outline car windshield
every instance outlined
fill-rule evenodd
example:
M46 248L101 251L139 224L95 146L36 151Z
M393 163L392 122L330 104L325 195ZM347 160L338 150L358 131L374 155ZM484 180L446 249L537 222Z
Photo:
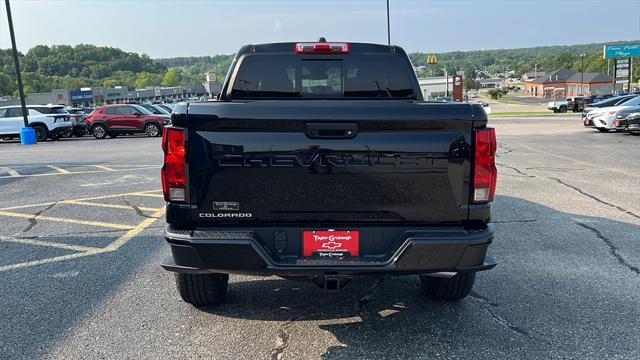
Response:
M51 107L50 109L50 113L53 114L69 114L69 113L65 108L61 107Z
M170 112L163 108L159 106L151 105L150 106L157 111L156 114L170 114Z
M131 105L142 114L147 115L153 115L153 113L147 109L142 106L138 105Z
M594 103L593 106L598 107L602 107L613 106L619 103L621 104L621 103L630 99L630 97L624 96L617 96L619 97L614 97L602 100L599 101Z
M624 103L618 104L621 106L635 106L640 105L640 96L636 96L638 97L635 97L623 102Z
M352 98L390 98L411 99L415 98L411 79L402 58L396 55L351 55L336 57L306 57L298 55L271 55L266 56L260 55L248 55L243 58L232 87L232 98L266 98L293 99L298 98L321 99Z
M161 112L157 110L154 106L150 105L139 105L141 106L148 110L154 114L161 114Z

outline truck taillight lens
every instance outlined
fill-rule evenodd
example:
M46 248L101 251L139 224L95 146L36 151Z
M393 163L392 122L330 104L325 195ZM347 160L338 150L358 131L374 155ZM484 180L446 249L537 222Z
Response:
M475 153L474 168L473 191L473 203L484 203L493 201L495 194L497 178L497 171L495 163L495 154L497 146L495 131L492 127L475 131Z
M184 132L182 129L168 128L164 128L162 146L164 154L164 163L161 174L162 178L162 184L164 197L166 201L186 201L186 170L185 151L186 145Z
M334 43L318 42L314 43L310 42L307 43L296 43L296 53L299 54L348 54L350 50L348 43Z

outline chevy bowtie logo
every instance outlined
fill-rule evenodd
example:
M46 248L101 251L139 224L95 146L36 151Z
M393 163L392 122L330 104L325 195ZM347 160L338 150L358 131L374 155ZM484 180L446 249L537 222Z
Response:
M336 242L327 242L321 245L322 248L330 250L334 250L342 247L342 243Z

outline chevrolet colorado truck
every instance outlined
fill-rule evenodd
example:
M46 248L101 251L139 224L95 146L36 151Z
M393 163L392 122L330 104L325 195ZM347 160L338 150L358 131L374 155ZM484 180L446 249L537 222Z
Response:
M163 133L164 164L162 170L163 193L167 202L165 237L173 253L161 266L176 273L176 285L183 300L196 306L218 304L224 300L230 274L274 275L289 279L313 281L327 292L336 292L355 277L369 275L418 275L427 297L453 301L467 297L473 285L476 272L494 267L495 261L485 253L494 236L490 223L497 173L495 163L496 139L494 129L487 126L487 117L481 105L424 102L412 65L401 47L359 43L339 43L322 41L313 43L279 43L243 46L236 54L217 101L178 104L173 111L172 122Z

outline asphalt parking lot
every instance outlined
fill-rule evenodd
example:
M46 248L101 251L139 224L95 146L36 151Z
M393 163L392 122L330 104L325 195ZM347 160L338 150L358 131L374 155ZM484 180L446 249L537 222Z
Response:
M23 147L16 143L0 143L0 326L0 358L249 358L253 359L364 358L514 358L639 359L640 351L640 137L623 134L604 134L581 126L575 116L558 117L490 119L499 136L498 165L499 174L498 195L493 207L496 239L489 252L500 262L495 269L479 274L472 296L456 304L426 300L415 277L387 277L355 281L338 294L325 294L314 285L273 278L232 276L226 304L198 310L179 300L171 274L160 269L159 262L170 253L161 236L164 212L159 177L161 161L160 138L128 137L98 141L88 137Z

